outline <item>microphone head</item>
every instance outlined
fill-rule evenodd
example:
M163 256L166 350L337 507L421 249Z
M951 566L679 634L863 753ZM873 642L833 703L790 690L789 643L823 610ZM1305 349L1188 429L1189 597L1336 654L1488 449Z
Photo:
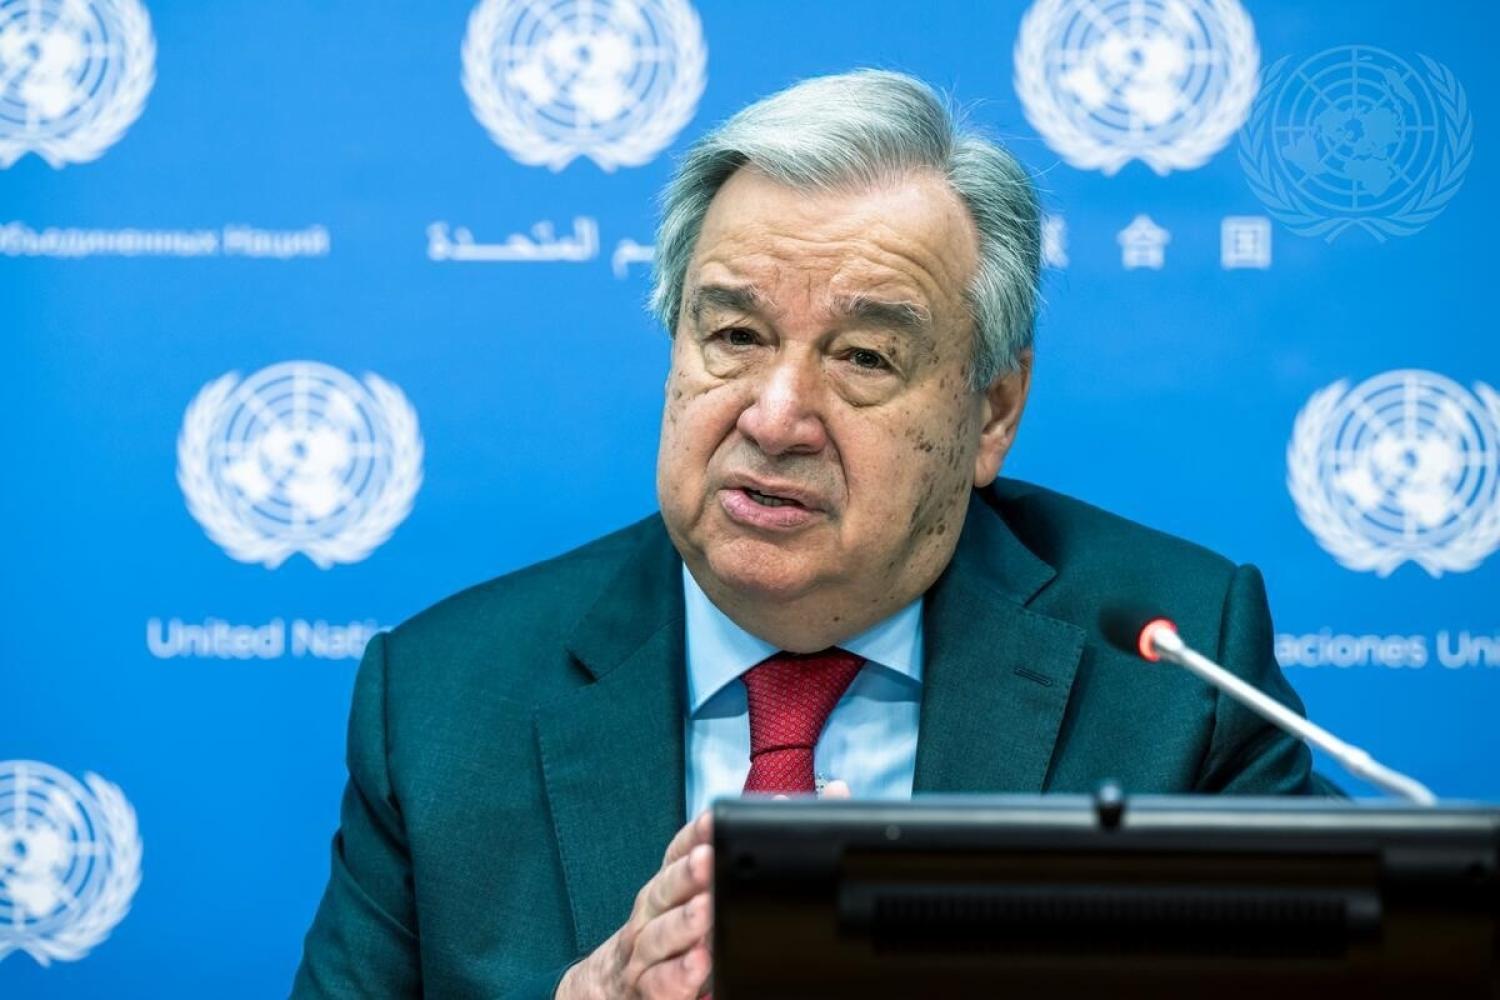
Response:
M1142 657L1153 662L1159 661L1163 656L1158 646L1156 637L1164 632L1169 632L1174 636L1178 633L1175 624L1170 620L1164 617L1156 617L1141 628L1138 638L1137 650Z
M1153 662L1161 659L1154 643L1154 636L1160 628L1176 633L1176 626L1158 611L1140 606L1122 605L1109 606L1102 611L1099 620L1100 630L1107 640L1118 649L1144 658Z

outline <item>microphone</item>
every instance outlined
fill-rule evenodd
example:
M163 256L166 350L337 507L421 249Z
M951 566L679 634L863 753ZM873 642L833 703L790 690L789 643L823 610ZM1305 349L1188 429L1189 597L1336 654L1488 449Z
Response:
M1351 774L1392 794L1424 806L1436 805L1436 796L1421 783L1376 761L1367 751L1340 740L1331 733L1288 708L1186 644L1180 636L1174 623L1165 617L1122 609L1111 609L1102 614L1100 623L1106 637L1114 644L1153 662L1163 660L1181 666L1288 733L1323 750Z

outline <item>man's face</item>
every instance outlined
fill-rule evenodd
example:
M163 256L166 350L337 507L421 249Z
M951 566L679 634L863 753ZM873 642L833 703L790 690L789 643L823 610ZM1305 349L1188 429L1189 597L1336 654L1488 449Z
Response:
M915 174L866 190L798 192L748 167L731 176L712 201L686 274L667 390L658 465L658 497L668 530L695 577L717 603L740 601L786 607L798 602L827 615L829 627L878 620L923 592L951 558L972 484L993 478L1015 422L995 432L994 398L967 388L972 323L963 295L976 265L976 237L965 208L937 174Z

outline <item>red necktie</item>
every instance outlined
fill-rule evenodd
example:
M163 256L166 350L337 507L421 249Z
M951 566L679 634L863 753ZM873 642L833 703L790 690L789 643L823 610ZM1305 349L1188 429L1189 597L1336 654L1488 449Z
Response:
M751 766L744 792L775 793L811 793L815 790L813 765L815 744L832 710L863 665L864 659L841 649L832 648L813 654L778 653L746 671L742 678L747 691L751 737Z

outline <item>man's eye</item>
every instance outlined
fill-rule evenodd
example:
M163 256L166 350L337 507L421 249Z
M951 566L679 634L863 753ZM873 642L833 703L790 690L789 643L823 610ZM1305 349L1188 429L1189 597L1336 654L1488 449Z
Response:
M753 346L757 340L753 331L742 328L730 328L720 332L720 336L731 346Z
M873 370L882 370L889 367L885 358L877 352L866 349L856 349L850 353L849 358L857 367Z

